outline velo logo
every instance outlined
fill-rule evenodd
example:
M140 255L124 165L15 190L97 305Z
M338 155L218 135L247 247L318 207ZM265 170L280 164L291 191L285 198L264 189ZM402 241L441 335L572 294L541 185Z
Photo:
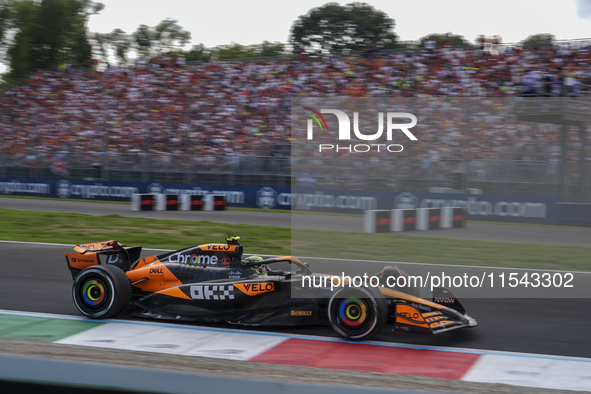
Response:
M336 116L339 124L338 131L338 140L342 141L351 140L351 122L349 116L343 111L336 109L322 109L318 112L310 108L304 107L309 112L305 112L314 119L308 119L307 124L307 140L314 140L314 124L313 120L315 120L321 131L329 131L328 125L322 114L331 114ZM391 142L394 130L399 130L403 132L409 140L414 141L418 140L415 136L409 129L417 125L417 117L411 113L395 112L388 112L386 115L386 139ZM337 152L343 151L361 153L365 152L386 150L389 152L400 152L404 149L402 145L398 144L364 144L348 145L318 144L319 152L329 150L333 150ZM353 112L353 132L356 138L363 141L374 141L380 139L384 132L384 112L378 112L378 130L373 134L363 134L359 129L359 112ZM411 119L411 123L395 123L394 119L405 119Z

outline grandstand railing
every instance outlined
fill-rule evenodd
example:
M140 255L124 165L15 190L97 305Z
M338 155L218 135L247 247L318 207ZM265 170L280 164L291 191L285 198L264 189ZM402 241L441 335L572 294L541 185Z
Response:
M321 188L427 192L434 187L460 192L472 189L488 194L533 195L559 195L561 184L560 158L554 155L546 158L526 156L511 160L439 159L384 159L364 161L327 159L316 159L306 162L286 157L256 156L206 156L202 157L151 155L115 155L111 154L93 157L81 154L57 155L49 156L0 152L0 178L73 179L102 181L143 182L214 185L288 187L298 184L300 178L312 176L316 187ZM568 163L567 172L565 201L579 202L591 193L583 178L584 171L578 163ZM591 162L586 162L587 173L591 172Z
M591 97L578 94L567 94L563 95L549 94L545 95L537 94L520 95L515 98L515 104L514 108L515 114L533 114L556 113L575 113L587 115L591 114Z

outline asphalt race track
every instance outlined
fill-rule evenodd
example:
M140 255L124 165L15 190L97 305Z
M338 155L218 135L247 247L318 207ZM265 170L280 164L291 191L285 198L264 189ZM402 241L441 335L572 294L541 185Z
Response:
M388 326L374 339L384 341L422 345L443 346L581 357L591 357L591 340L588 334L591 330L591 322L586 312L591 310L591 299L496 299L462 300L469 314L478 320L479 326L473 329L463 329L435 336L392 332ZM79 315L72 301L71 294L72 278L67 268L64 253L71 250L71 246L0 242L0 251L2 258L0 281L0 309L73 315ZM330 327L294 327L268 330L289 333L328 336L337 336ZM377 272L382 265L373 267L369 262L366 268L368 272ZM313 268L319 265L328 268L332 262L316 262ZM143 255L158 255L158 251L146 250ZM348 269L340 262L339 269Z
M376 340L411 344L468 348L591 358L591 321L587 313L591 308L591 299L461 299L468 313L478 321L479 326L473 329L464 329L433 336L392 332L388 326L377 336ZM0 309L73 315L79 315L71 299L72 278L67 268L64 253L71 251L71 246L6 242L0 242L0 253L2 257L0 281ZM127 204L102 204L44 200L0 198L0 207L4 208L58 212L71 212L95 215L114 214L162 219L204 220L222 222L285 226L290 226L290 214L229 211L223 212L131 212ZM471 224L463 236L457 232L441 231L441 237L445 235L468 239L489 239L521 242L553 243L570 245L591 246L591 234L590 230L563 229ZM323 216L324 223L311 223L314 228L339 229L346 222L351 225L362 221L359 217L336 216ZM289 333L328 336L337 336L330 327L295 327L268 330ZM334 261L315 261L313 267L318 272L328 272ZM359 262L339 262L338 270L359 269ZM367 262L362 269L367 272L378 272L384 265ZM159 251L147 250L142 255L155 255Z

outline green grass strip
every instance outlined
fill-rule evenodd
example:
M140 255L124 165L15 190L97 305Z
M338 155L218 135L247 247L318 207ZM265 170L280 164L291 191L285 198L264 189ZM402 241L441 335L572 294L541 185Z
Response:
M96 216L66 213L51 213L0 209L0 239L4 240L75 244L111 239L115 239L127 245L142 245L147 248L178 249L203 243L223 242L226 235L241 235L246 254L290 255L368 260L395 261L425 263L509 267L522 268L591 271L591 248L570 246L465 240L392 234L371 234L356 232L340 232L316 230L292 230L288 228L250 225L223 224L204 222L131 218L116 215Z

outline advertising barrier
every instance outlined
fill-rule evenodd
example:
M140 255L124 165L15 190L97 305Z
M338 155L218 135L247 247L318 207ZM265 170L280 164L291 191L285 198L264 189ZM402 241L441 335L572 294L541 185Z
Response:
M584 226L591 227L591 204L573 203L558 203L558 209L560 213L558 216L556 224L570 226Z
M73 180L0 178L0 195L32 196L68 199L80 199L114 201L131 201L133 194L163 194L179 196L182 202L183 195L196 196L202 196L201 200L193 200L191 205L202 205L196 201L204 201L206 196L210 195L223 196L213 200L214 208L219 210L226 206L271 209L291 209L291 189L285 187L241 186L199 185L171 184L165 183L120 182Z
M591 218L589 212L591 204L558 204L558 196L538 196L436 193L352 190L255 186L182 185L182 184L123 182L102 182L94 181L0 178L0 195L12 195L75 199L130 201L133 194L163 194L186 195L206 196L211 195L224 195L228 207L243 207L252 208L363 214L367 210L380 210L456 207L465 209L467 220L544 224L565 224L591 226Z
M455 207L466 209L466 220L512 222L519 223L554 224L558 217L558 196L537 196L470 194L451 193L401 192L299 188L294 188L289 195L283 195L281 203L291 203L292 209L308 211L348 213L362 213L366 210L380 210Z

